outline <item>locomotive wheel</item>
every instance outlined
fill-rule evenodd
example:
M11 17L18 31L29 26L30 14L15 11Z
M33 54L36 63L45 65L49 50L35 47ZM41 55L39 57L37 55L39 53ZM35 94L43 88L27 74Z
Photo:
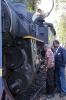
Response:
M12 46L11 47L7 49L9 53L7 53L6 58L6 66L9 68L14 69L20 67L24 62L24 57L21 51L18 49Z
M25 43L24 45L24 40L21 36L21 38L16 38L14 42L15 47L21 50L22 48L23 50Z
M19 72L15 72L9 77L8 81L8 85L11 92L17 94L21 94L27 89L28 83L28 79L27 78L23 73Z

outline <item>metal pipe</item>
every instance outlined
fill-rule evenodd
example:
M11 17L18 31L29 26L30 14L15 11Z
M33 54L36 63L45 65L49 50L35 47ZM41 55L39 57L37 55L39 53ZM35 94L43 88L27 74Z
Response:
M54 0L52 0L52 7L50 11L51 14L52 9L53 11L54 5Z
M54 7L54 0L52 0L52 7L48 14L48 17L52 11Z

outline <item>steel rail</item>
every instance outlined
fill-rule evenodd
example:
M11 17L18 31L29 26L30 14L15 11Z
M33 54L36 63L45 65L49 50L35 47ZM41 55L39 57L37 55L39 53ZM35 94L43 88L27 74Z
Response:
M34 95L30 100L34 100L34 99L41 90L46 84L46 81L40 88Z

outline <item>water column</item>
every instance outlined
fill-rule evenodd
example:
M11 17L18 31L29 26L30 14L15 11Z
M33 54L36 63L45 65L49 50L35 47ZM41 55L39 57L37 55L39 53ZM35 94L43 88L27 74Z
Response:
M0 0L0 100L1 100L2 88L2 30L1 17L1 1L3 0Z

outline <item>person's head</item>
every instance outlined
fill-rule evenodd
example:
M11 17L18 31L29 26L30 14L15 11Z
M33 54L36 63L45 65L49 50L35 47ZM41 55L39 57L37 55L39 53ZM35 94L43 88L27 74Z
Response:
M40 9L37 10L40 14L42 10Z
M44 45L44 49L46 52L49 48L50 50L50 46L47 44Z
M55 49L53 45L51 48L52 52L55 52Z
M53 46L56 48L60 47L59 46L59 41L58 40L54 40L53 42Z

